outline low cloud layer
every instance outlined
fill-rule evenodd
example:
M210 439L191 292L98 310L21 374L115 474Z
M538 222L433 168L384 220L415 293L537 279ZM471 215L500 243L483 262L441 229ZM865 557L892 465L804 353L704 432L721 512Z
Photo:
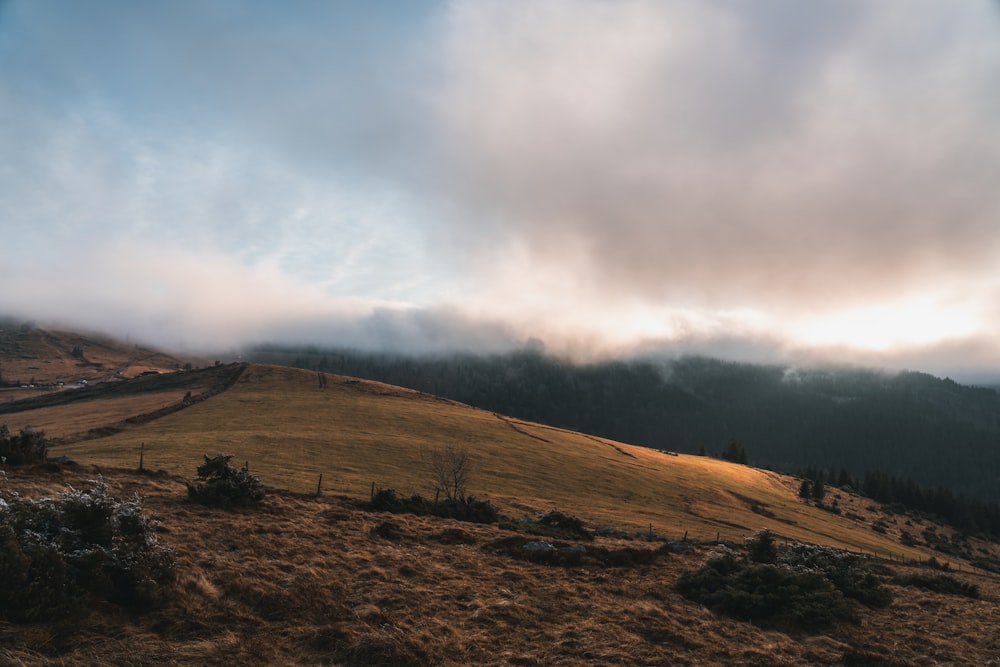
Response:
M109 3L77 9L53 2L14 0L0 6L0 151L1 311L32 318L71 321L172 345L238 344L271 338L421 351L504 349L541 337L549 349L582 357L643 349L692 350L768 359L819 353L938 370L1000 368L1000 347L990 335L1000 324L1000 202L994 192L1000 177L1000 12L992 2L767 0L751 5L733 1L570 0L319 4L266 8L251 2Z
M909 291L964 289L987 273L996 287L1000 204L994 195L1000 157L1000 136L989 126L1000 110L1000 35L992 6L971 3L959 8L933 3L809 3L771 2L752 7L735 3L545 3L533 12L502 3L461 4L453 14L452 75L439 103L452 151L452 177L470 210L486 210L541 263L559 262L561 248L580 255L611 292L640 293L649 299L798 310L826 301L890 299Z

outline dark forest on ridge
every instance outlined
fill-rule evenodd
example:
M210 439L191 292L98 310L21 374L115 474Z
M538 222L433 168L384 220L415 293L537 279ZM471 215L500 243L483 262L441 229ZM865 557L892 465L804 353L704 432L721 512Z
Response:
M578 365L531 350L491 356L414 357L330 349L261 346L248 355L251 359L387 382L438 395L492 411L658 449L719 455L734 441L744 447L751 465L792 473L811 467L861 479L872 471L995 503L1000 497L1000 395L994 389L968 386L920 372L892 372L852 367L795 368L732 362L700 357L660 360L612 361Z

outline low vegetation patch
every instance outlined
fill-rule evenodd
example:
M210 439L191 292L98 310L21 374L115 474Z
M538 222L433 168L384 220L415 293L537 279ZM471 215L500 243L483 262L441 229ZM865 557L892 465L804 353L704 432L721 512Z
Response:
M265 493L264 488L259 478L250 474L248 464L238 469L230 463L232 455L220 454L213 457L204 454L204 463L196 468L199 482L187 485L188 495L191 500L207 505L248 505L258 503L263 500Z
M593 541L593 534L585 528L581 519L575 516L556 510L552 510L538 515L537 519L520 521L516 527L534 535L542 536L560 539Z
M469 496L457 499L433 501L416 494L409 497L402 496L392 489L381 489L374 493L366 508L372 511L385 511L395 513L405 513L423 516L435 516L476 523L497 523L500 518L499 510L492 503Z
M797 544L779 548L770 533L764 532L747 541L747 555L742 558L728 548L720 557L712 558L698 570L684 573L675 587L686 597L725 615L763 625L809 629L819 629L840 620L857 622L858 617L851 598L870 606L886 606L891 600L891 595L875 574L858 556L829 548Z
M934 592L962 596L974 599L980 599L980 591L977 585L959 581L952 577L945 575L911 574L898 576L893 578L891 582L899 585L920 588Z
M494 541L484 548L490 551L502 554L516 559L544 565L571 567L587 565L601 567L634 567L651 564L670 553L666 546L655 549L637 547L609 548L567 543L558 541L552 542L517 536L511 536Z
M47 441L43 432L30 429L21 429L20 433L12 436L6 424L0 424L0 460L6 465L22 465L44 461L47 450Z
M68 616L82 605L87 595L136 608L146 607L160 600L165 587L174 579L174 550L159 543L155 534L155 522L143 514L140 498L118 500L110 495L103 481L98 479L91 490L79 491L71 488L54 499L26 500L11 491L0 496L0 617L16 622L31 622Z

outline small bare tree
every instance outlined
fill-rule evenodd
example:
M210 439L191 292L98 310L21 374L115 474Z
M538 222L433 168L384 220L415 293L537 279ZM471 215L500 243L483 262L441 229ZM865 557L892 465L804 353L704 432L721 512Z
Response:
M466 493L472 469L472 463L468 453L465 449L449 445L443 448L430 451L428 457L430 469L437 487L437 494L443 493L447 502L464 502L466 498Z

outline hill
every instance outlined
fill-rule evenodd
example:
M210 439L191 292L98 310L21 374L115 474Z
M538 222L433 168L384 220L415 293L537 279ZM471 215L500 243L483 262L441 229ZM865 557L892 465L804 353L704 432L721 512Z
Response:
M14 430L27 426L43 428L56 438L49 454L114 468L137 467L141 445L146 468L189 477L204 453L224 452L246 462L270 486L303 493L315 490L322 473L324 492L364 498L376 487L433 496L435 482L428 470L427 452L448 445L468 451L476 466L471 492L518 516L558 508L579 514L595 525L647 530L666 535L739 540L764 527L788 538L916 558L929 557L851 519L800 502L795 480L775 473L703 457L667 453L510 418L412 390L340 376L329 376L283 367L235 364L197 371L134 379L114 391L65 392L82 398L57 405L43 404L39 399L10 405L0 418ZM842 493L842 510L860 515L863 501Z
M103 469L112 492L121 498L141 493L146 510L159 518L159 538L176 549L177 578L165 603L140 614L105 603L88 605L67 621L29 624L0 623L0 660L10 665L272 665L664 665L873 665L897 667L933 664L986 665L997 656L1000 594L996 579L965 572L951 574L949 579L980 588L979 600L898 583L927 570L893 561L880 566L895 601L883 608L863 608L860 624L843 621L816 632L737 621L714 613L677 593L673 586L684 573L698 568L717 548L700 544L683 553L664 553L643 539L609 536L578 544L590 554L618 553L615 564L552 565L525 560L514 531L496 526L367 511L351 498L306 495L272 490L259 508L226 510L187 503L183 480ZM11 470L8 488L37 498L67 487L86 488L94 470Z
M159 536L177 552L177 580L164 604L142 614L95 602L68 623L0 624L4 659L11 664L594 664L985 664L995 656L1000 596L996 577L970 565L996 562L996 548L915 515L898 514L843 490L830 489L824 508L797 497L798 479L705 457L660 451L547 426L378 382L275 366L233 364L110 382L4 404L0 420L16 428L39 424L56 437L49 454L76 462L7 470L4 492L29 497L49 496L101 474L120 498L139 493L160 522ZM865 553L896 600L885 608L860 607L860 624L841 620L819 631L738 621L711 612L676 592L677 580L729 546L741 554L742 540L764 527L779 537ZM474 465L468 491L495 504L507 519L488 525L374 511L364 506L375 487L433 495L428 452L450 445L467 451ZM261 507L226 511L188 503L185 486L205 452L233 454L263 480L269 491ZM578 561L544 562L525 556L540 514L551 509L580 517L590 539L555 538ZM980 590L979 600L915 588L905 583L932 559L949 562L950 578ZM141 450L146 474L136 474Z
M63 384L79 384L135 377L143 373L170 372L191 364L191 360L184 360L151 348L121 342L104 335L45 329L30 324L0 319L0 402L23 398L27 388L42 390Z
M512 416L654 448L694 453L701 449L719 453L735 440L745 448L752 464L792 473L809 466L848 474L859 480L872 470L912 480L925 487L941 487L990 502L1000 502L1000 397L994 389L967 386L921 373L831 366L812 368L737 363L699 357L608 362L578 365L533 351L494 356L414 357L365 354L348 351L268 346L248 354L251 359L372 379L417 389Z

